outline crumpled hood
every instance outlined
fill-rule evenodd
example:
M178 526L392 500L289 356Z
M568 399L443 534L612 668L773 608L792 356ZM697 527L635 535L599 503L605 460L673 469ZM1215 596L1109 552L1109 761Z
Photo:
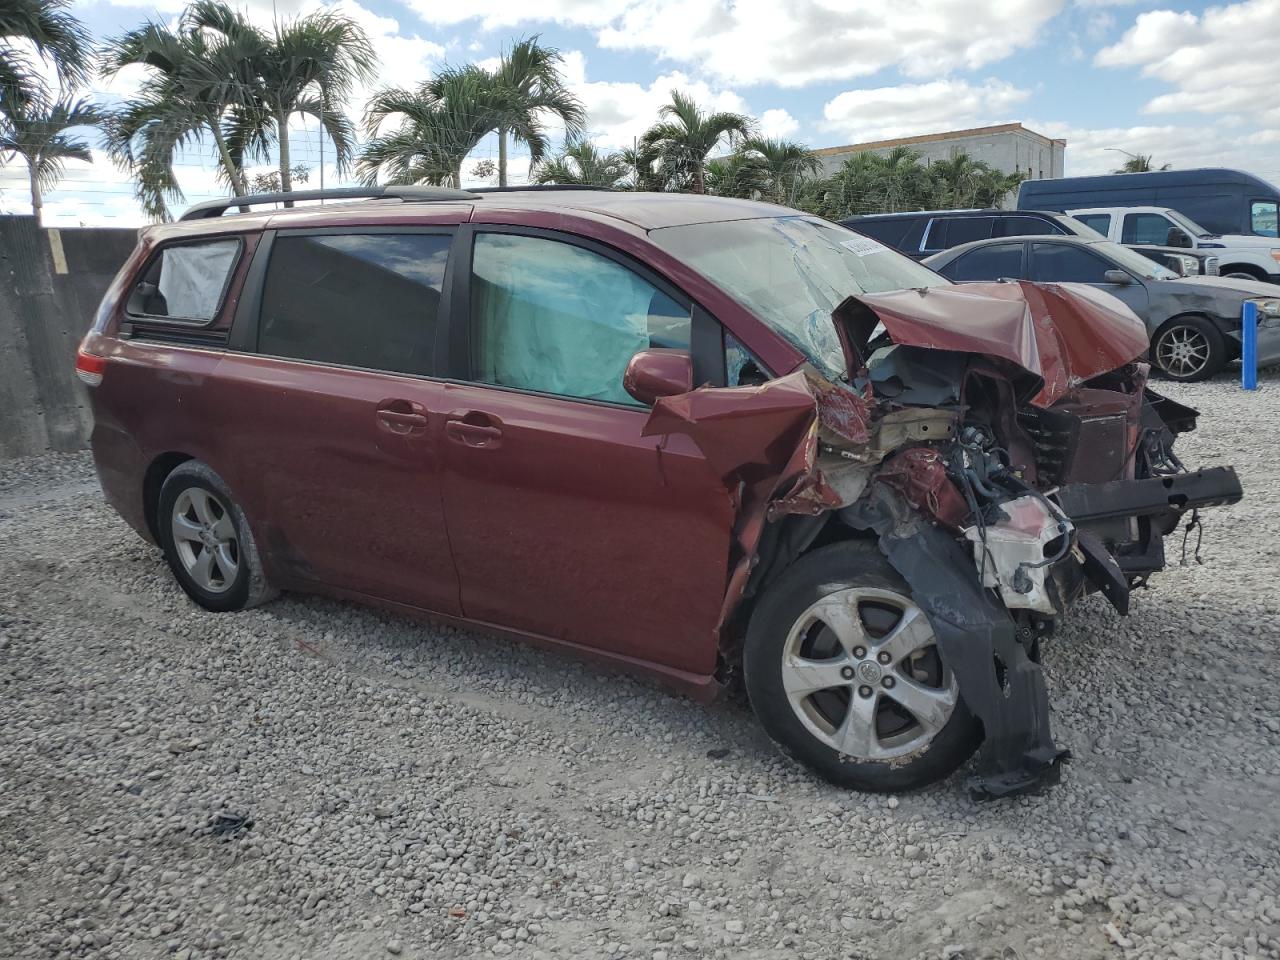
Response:
M1150 341L1143 322L1117 298L1083 284L1041 284L1023 280L958 284L874 294L859 294L855 298L875 313L894 342L905 345L985 355L1009 361L1040 380L1041 387L1030 402L1039 407L1048 407L1080 383L1118 368L1143 355Z

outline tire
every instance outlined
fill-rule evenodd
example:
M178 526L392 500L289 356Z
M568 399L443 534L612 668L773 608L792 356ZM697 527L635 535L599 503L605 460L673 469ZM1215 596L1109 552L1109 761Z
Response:
M256 545L244 513L221 477L204 463L192 460L180 464L166 478L160 490L156 514L156 526L161 546L172 573L188 596L204 609L216 612L229 612L256 606L275 596L264 575Z
M782 752L838 786L879 793L913 790L946 778L972 755L981 741L981 724L972 716L939 654L926 616L911 599L910 589L872 542L850 541L828 545L801 558L765 591L751 618L744 649L744 682L754 713ZM918 715L903 709L902 700L928 707ZM826 620L840 621L844 612L843 640ZM877 658L886 653L891 658L887 667ZM855 718L869 716L872 723L855 723ZM856 620L847 616L855 600Z
M1243 268L1228 268L1228 272L1220 272L1220 276L1224 278L1251 280L1263 282L1267 281L1266 276L1260 272Z
M1153 363L1165 378L1180 382L1196 382L1206 380L1217 374L1225 365L1228 359L1225 339L1219 330L1204 317L1191 315L1175 318L1165 323L1152 338L1150 354Z

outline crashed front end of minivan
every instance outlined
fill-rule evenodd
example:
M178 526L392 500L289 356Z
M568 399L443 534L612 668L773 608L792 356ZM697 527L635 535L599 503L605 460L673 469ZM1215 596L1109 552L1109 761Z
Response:
M647 434L685 433L696 442L736 498L735 557L719 626L727 662L752 603L775 575L838 523L874 539L932 622L939 649L985 735L971 789L980 797L1004 796L1056 782L1065 753L1052 738L1039 648L1073 601L1100 591L1122 615L1129 610L1131 592L1166 564L1164 539L1204 507L1239 501L1242 487L1230 466L1191 472L1173 452L1177 435L1195 428L1197 412L1149 389L1145 329L1119 301L1084 286L1004 282L937 286L847 297L830 315L845 364L839 377L811 365L759 385L697 390L658 400L645 429Z

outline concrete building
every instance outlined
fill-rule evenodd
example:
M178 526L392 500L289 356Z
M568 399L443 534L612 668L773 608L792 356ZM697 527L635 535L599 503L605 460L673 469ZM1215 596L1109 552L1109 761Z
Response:
M1027 179L1040 179L1063 176L1066 141L1047 137L1026 128L1019 122L998 125L825 148L814 151L824 164L824 175L829 175L839 168L850 155L871 150L883 156L896 147L905 146L920 154L924 162L947 159L956 153L962 152L1005 173L1020 172Z

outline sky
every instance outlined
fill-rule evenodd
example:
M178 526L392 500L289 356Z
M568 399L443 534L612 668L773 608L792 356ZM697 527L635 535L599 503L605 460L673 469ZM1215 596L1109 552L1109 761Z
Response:
M382 86L414 86L444 64L491 62L514 40L536 34L563 53L565 78L588 108L588 134L602 147L631 146L675 88L690 94L705 107L750 113L764 134L801 140L814 148L1015 121L1048 136L1066 138L1066 175L1108 172L1124 162L1124 152L1148 154L1177 168L1218 165L1244 169L1280 184L1280 0L1255 0L1217 5L1159 0L775 0L340 0L329 5L356 19L371 36L381 61L378 77L349 107L357 120L367 95ZM45 199L47 225L137 225L145 222L124 172L97 150L94 164L69 163L66 181ZM180 0L74 0L74 10L98 38L115 36L150 19L172 23L184 7ZM177 168L188 203L220 196L210 144L184 152ZM312 168L310 187L319 183L322 144L314 120L295 118L290 135L292 157ZM234 3L263 25L321 7L320 0L244 0ZM12 162L0 170L0 212L29 213L24 167ZM109 82L96 81L90 95L105 105L117 104L137 86L142 68L131 68ZM528 154L512 149L513 181L527 177ZM332 146L326 143L325 185L350 181L332 168ZM497 154L492 138L474 152L466 169Z

